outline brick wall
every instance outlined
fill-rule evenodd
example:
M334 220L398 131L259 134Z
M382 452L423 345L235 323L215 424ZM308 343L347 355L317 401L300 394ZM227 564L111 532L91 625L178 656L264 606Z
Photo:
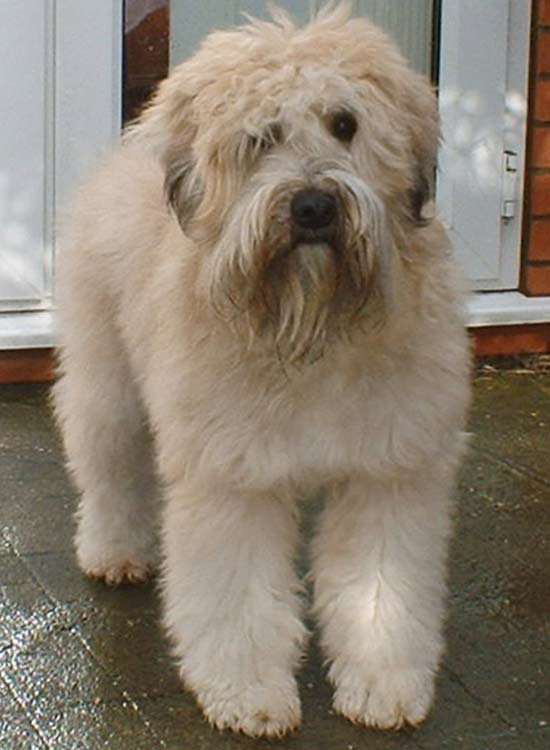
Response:
M529 296L550 295L550 0L533 0L533 13L530 90L526 193L525 198L525 233L523 247L521 290Z

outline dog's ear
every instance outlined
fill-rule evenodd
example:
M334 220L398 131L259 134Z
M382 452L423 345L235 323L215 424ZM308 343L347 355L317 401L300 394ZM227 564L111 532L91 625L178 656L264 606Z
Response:
M174 212L184 232L196 209L201 201L203 193L200 181L196 173L194 160L189 152L185 154L178 149L173 155L167 154L165 166L165 178L164 187L166 200Z
M425 170L419 165L417 168L413 187L408 191L409 212L411 220L418 226L425 226L430 220L424 215L424 207L433 198L433 177L429 180Z
M413 73L405 94L406 98L405 104L407 115L406 121L409 129L412 158L412 174L413 184L408 193L409 211L412 223L422 226L428 223L429 219L425 217L423 211L425 206L433 197L437 155L440 139L440 127L437 100L433 89L427 79L422 76Z
M193 153L193 146L197 131L197 125L193 107L195 96L185 64L177 69L165 80L159 86L150 104L143 112L135 125L130 126L128 133L129 139L137 139L158 159L164 170L165 176L164 186L166 199L184 230L196 207L200 201L201 190L195 168Z

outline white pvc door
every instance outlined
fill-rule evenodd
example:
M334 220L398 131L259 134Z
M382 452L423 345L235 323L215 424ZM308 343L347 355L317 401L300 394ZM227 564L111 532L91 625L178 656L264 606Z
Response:
M442 0L440 79L440 104L444 139L439 159L438 204L450 231L455 251L474 287L481 290L515 289L518 284L520 254L521 202L525 134L527 58L530 4L528 0Z
M0 97L2 113L0 119L0 346L34 345L17 338L22 326L31 320L33 310L38 316L51 307L54 287L55 227L58 215L82 174L119 132L121 120L122 2L90 2L86 0L0 0L0 26L2 37L2 57L0 67ZM52 342L48 333L43 343ZM46 331L54 331L48 322Z
M51 271L53 200L52 190L45 190L52 171L52 152L51 133L45 130L53 90L52 9L44 0L27 0L20 2L0 0L0 27L2 31L2 62L0 66L0 87L2 103L2 116L0 120L0 309L16 307L32 307L46 303L51 286Z

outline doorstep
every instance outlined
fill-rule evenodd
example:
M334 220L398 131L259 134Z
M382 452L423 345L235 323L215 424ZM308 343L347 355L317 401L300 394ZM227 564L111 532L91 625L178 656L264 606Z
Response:
M510 326L530 324L550 323L550 296L540 297L527 297L519 292L509 291L505 292L475 293L467 302L467 322L469 327L474 328L497 326ZM0 350L34 349L49 348L55 345L55 323L54 312L50 310L7 313L0 313Z

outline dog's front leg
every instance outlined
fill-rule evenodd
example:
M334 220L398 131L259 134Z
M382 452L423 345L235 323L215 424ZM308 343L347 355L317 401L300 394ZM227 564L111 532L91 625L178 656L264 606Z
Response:
M446 588L445 581L446 552L449 529L449 477L436 476L436 468L431 475L384 483L355 479L331 490L314 548L315 605L323 631L323 646L331 664L329 676L335 687L334 707L337 711L355 722L379 728L398 728L406 723L416 725L424 719L432 703L435 676L443 648L442 628Z
M301 621L298 582L293 566L297 532L297 522L294 504L277 495L240 493L217 488L195 490L188 486L172 488L164 519L164 591L165 623L174 642L184 683L195 693L208 721L219 729L228 728L254 736L279 736L297 727L301 717L300 704L294 675L306 631Z

